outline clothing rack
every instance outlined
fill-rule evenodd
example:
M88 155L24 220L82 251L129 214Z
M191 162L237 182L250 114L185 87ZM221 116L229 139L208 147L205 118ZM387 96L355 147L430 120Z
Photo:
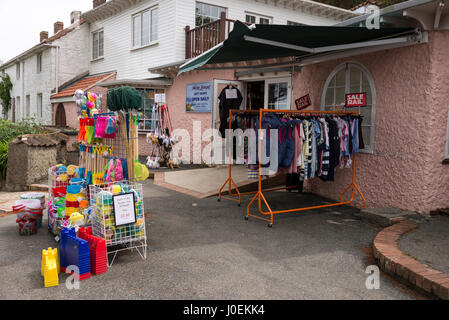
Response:
M250 216L268 222L268 227L273 227L274 215L284 213L302 212L303 211L351 204L353 202L356 189L362 199L364 204L362 208L366 208L366 200L356 183L355 177L356 175L356 154L354 151L352 162L352 183L340 194L340 201L337 203L299 208L273 211L264 195L262 188L261 172L262 170L262 148L260 147L258 151L259 163L259 176L258 191L247 206L247 213L245 219L248 220ZM263 109L259 109L259 128L262 128L262 120L264 114L275 113L287 115L320 116L326 115L343 116L351 115L358 116L358 111L316 111L312 110L306 111ZM250 208L257 199L258 201L258 209L261 216L254 215L250 213ZM343 197L350 188L352 190L351 197L349 201L343 201ZM262 206L262 200L268 210L263 212ZM263 139L263 138L259 135L258 138L261 144ZM269 216L269 219L268 219L263 216Z
M246 192L240 192L240 191L232 177L232 155L231 148L227 148L229 149L228 155L229 159L228 168L228 178L224 183L219 190L219 193L217 201L219 202L223 199L225 199L238 202L238 206L241 206L242 196L253 195L259 192L258 191ZM256 115L260 112L256 110L237 110L229 109L229 129L232 130L232 118L233 114L251 114ZM268 192L281 190L288 189L292 189L295 187L278 187L274 188L263 189L264 192ZM227 196L223 195L223 191L228 183L228 192ZM233 186L236 193L231 190ZM260 173L259 176L260 179Z
M243 195L254 195L247 207L247 213L244 220L248 220L250 216L264 221L268 222L268 227L273 227L274 215L284 213L302 212L303 211L351 204L354 200L356 190L363 200L363 208L366 208L366 199L356 183L356 153L354 152L352 160L352 182L340 195L340 201L337 203L315 206L273 211L264 195L265 192L275 191L290 188L286 187L273 188L264 190L262 188L262 150L261 146L258 150L259 165L258 176L258 191L254 192L248 192L244 193L240 192L236 184L232 178L232 152L229 147L229 177L220 189L218 200L219 202L223 198L236 201L241 205L241 200ZM313 116L323 116L327 115L338 116L346 116L350 115L357 116L359 115L357 111L328 111L306 110L297 111L293 110L260 109L259 111L235 110L230 110L229 121L229 129L232 129L232 114L242 113L259 114L259 129L262 129L262 122L264 114L272 113L272 114L295 115L310 117ZM250 209L257 199L258 207L260 216L256 215L250 213ZM351 188L351 198L347 201L343 201L343 197ZM222 195L222 191L228 183L228 197ZM263 138L259 134L257 138L261 145ZM265 204L267 212L262 209L262 201ZM236 193L232 193L232 186L234 186Z

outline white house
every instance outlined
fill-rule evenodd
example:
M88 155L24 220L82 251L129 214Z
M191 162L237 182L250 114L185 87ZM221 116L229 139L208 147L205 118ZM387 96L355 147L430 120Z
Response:
M54 27L54 35L49 37L46 31L40 32L39 44L22 53L14 58L0 65L0 74L6 73L10 76L13 87L11 94L12 99L11 108L7 116L9 120L18 121L27 118L33 118L44 124L52 124L52 111L50 101L50 96L58 91L60 87L79 75L88 71L89 27L80 17L82 12L74 11L71 15L71 25L64 29L63 22L55 22Z

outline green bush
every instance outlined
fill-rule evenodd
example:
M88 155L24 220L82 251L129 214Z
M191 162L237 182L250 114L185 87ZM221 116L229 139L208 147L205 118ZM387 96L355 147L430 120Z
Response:
M8 152L9 142L5 141L1 142L0 140L0 180L4 179L6 176L7 161L8 157Z
M44 131L43 127L36 121L31 119L27 119L20 122L14 123L10 121L0 119L0 180L4 179L6 175L7 164L9 143L15 138L21 135L26 134L30 134L43 133Z
M8 120L0 120L0 142L8 141L9 142L15 138L21 135L25 134L29 134L42 133L43 131L41 124L31 119L27 119L20 122L14 123Z

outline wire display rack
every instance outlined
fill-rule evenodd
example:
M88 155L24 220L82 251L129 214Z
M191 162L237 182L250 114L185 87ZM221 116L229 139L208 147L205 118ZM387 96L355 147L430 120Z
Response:
M113 264L118 253L127 250L136 250L143 259L146 260L147 242L143 196L142 184L132 182L130 183L122 181L123 182L98 186L90 185L90 196L92 208L92 227L93 235L101 238L106 241L108 252L108 267ZM114 195L126 194L132 193L134 196L136 219L136 223L129 224L121 226L116 226L113 198Z

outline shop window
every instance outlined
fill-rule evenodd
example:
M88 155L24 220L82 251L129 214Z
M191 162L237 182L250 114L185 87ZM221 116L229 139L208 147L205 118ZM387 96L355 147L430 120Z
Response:
M142 112L143 114L140 119L139 126L139 131L144 132L154 132L154 131L158 124L159 120L153 116L153 107L155 107L155 94L161 94L165 93L165 89L138 89L142 97L142 104L143 108Z
M226 12L226 8L218 6L203 3L199 2L196 2L196 27L201 26L205 24L219 20L222 12Z
M337 110L358 111L361 116L363 116L362 129L363 139L366 147L360 152L373 153L375 122L375 117L376 95L374 82L370 73L365 67L357 63L344 63L336 68L331 74L327 80L323 92L321 102L321 106L323 110L333 111ZM347 93L360 93L365 92L367 96L367 107L345 108L345 98Z

